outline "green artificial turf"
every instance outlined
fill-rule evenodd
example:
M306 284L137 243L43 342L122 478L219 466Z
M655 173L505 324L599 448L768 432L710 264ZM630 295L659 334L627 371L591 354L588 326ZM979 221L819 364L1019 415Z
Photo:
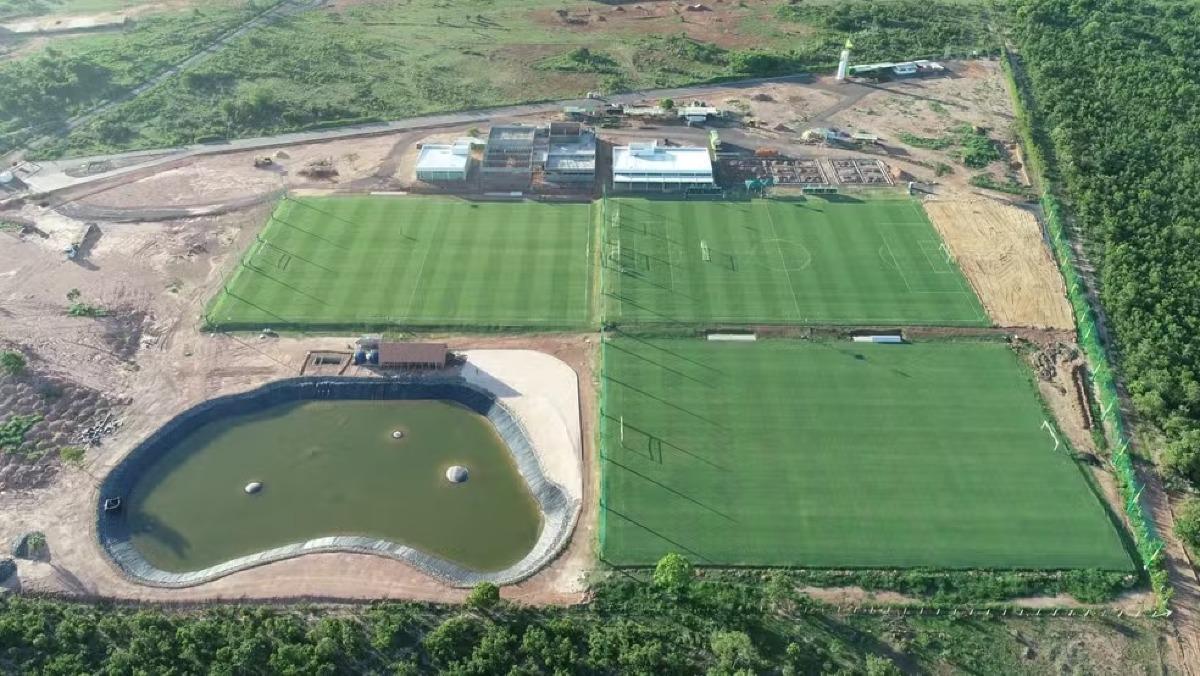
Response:
M518 202L472 202L451 198L356 196L286 199L279 204L270 221L212 305L206 317L217 328L287 328L330 329L369 326L452 326L569 328L587 326L589 319L591 205Z
M991 323L971 288L941 248L942 243L917 201L908 198L864 199L840 195L799 201L760 200L728 202L610 198L605 205L604 286L608 320L618 323L817 323L985 326Z
M899 567L1132 570L1132 563L1112 522L1064 446L1057 451L1042 421L1046 416L1026 368L1004 343L935 343L907 345L773 341L754 343L714 343L691 339L646 339L623 336L608 341L604 347L602 454L602 557L615 565L647 565L674 550L701 564L881 568Z

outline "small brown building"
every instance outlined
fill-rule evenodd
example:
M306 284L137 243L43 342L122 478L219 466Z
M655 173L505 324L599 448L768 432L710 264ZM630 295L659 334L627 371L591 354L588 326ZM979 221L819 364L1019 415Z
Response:
M384 368L402 368L439 369L446 366L448 350L445 343L381 342L378 349L379 365Z

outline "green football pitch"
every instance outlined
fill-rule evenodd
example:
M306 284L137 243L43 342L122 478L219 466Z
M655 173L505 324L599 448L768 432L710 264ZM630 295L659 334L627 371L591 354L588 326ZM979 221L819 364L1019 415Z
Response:
M1057 449L1043 422L1043 409L1026 369L1006 345L995 343L940 343L900 345L782 341L715 343L692 339L647 339L623 336L605 342L602 384L602 557L615 565L650 565L667 552L678 552L701 564L879 568L899 567L1132 570L1132 562L1113 523L1065 447Z
M659 200L628 198L607 199L604 208L604 288L608 320L618 323L694 323L715 322L776 324L809 323L985 326L991 323L973 291L943 248L941 240L916 200L906 198L860 199L841 195L800 201L758 200L748 201Z
M352 196L284 199L209 309L208 322L219 328L259 328L263 326L328 329L395 325L575 328L590 323L592 205L519 202L479 202L433 197Z

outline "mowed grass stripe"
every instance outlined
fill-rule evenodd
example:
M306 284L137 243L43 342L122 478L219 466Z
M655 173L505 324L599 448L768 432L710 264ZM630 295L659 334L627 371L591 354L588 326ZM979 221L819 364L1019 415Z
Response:
M370 324L492 326L567 328L588 326L591 320L588 245L592 232L588 204L474 203L449 198L341 196L282 200L254 247L211 306L208 318L215 326L230 328L276 327L333 328ZM280 265L281 257L292 257L285 267Z
M884 568L898 567L1131 570L1133 564L1105 510L1065 450L1056 451L1042 426L1043 410L1026 368L1006 345L995 343L941 343L895 346L777 341L746 344L623 337L609 341L604 349L606 405L602 431L605 525L603 558L616 565L649 565L672 550L706 564Z
M609 316L628 322L692 322L898 324L981 326L990 324L984 310L956 267L930 259L924 247L938 247L940 239L915 202L909 198L861 200L844 197L829 199L814 198L798 202L767 200L744 202L679 201L624 198L609 200L618 223L610 227L611 239L620 239L622 251L638 252L655 247L655 240L672 242L680 253L671 283L664 283L662 276L626 260L608 276ZM701 242L709 244L711 260L702 260Z

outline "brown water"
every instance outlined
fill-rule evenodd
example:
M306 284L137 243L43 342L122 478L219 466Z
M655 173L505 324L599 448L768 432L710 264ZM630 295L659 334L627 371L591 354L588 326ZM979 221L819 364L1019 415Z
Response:
M404 401L333 400L289 403L211 423L196 429L137 480L128 503L133 543L151 564L170 572L195 571L247 554L328 535L364 535L411 546L481 572L500 570L520 560L533 547L541 528L540 512L507 447L486 418L456 403L430 400ZM457 464L469 468L470 479L454 485L445 479L445 468ZM258 494L247 495L243 488L254 480L265 485ZM402 441L391 438L397 428L406 431Z

